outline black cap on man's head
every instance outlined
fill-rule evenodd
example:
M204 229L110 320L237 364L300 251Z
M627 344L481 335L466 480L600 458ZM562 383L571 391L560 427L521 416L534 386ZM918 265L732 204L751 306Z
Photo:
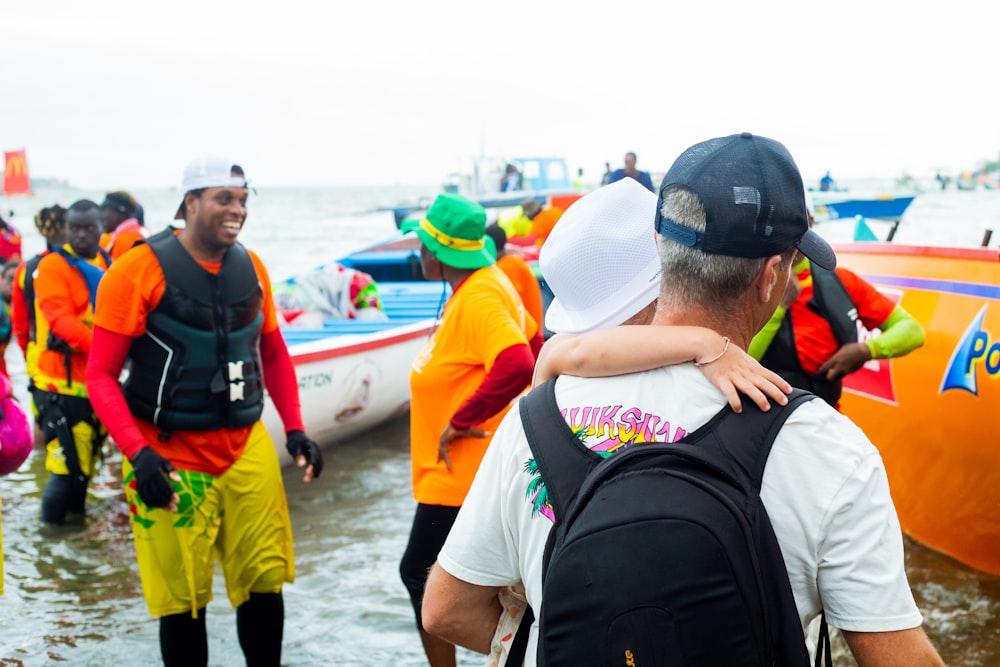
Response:
M123 191L108 192L100 206L102 208L109 208L116 211L126 217L133 217L137 203L135 199L130 193Z
M705 141L690 147L677 158L662 181L655 219L655 231L670 239L707 253L750 258L766 257L783 253L794 246L815 264L831 270L836 267L836 257L828 243L809 227L802 177L791 155L781 143L771 139L744 133ZM661 211L663 192L670 185L684 185L699 195L706 215L706 229L700 232L663 217Z

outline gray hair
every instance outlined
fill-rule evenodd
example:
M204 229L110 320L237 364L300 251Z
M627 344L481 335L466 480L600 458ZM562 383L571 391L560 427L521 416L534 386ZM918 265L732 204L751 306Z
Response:
M660 293L660 301L681 308L697 307L711 312L729 312L745 294L767 262L767 258L746 258L707 253L658 235L658 250L663 270ZM706 215L699 196L687 186L673 185L664 190L661 200L661 215L681 225L703 232L706 227Z

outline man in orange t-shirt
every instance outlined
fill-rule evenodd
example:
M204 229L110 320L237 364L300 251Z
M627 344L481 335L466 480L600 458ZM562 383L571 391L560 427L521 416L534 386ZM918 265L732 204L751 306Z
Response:
M226 159L206 158L189 164L183 178L184 197L176 217L187 222L181 231L168 228L122 256L105 277L98 299L88 381L97 411L125 457L123 472L143 590L149 612L160 619L160 647L165 664L204 665L209 661L204 609L211 598L215 559L224 573L230 603L235 607L239 642L250 664L279 665L284 614L282 585L295 580L291 528L277 452L261 420L265 384L286 429L288 450L305 473L306 483L321 473L323 461L318 445L304 434L295 371L277 324L269 277L259 258L236 241L246 218L247 184L241 168ZM130 361L129 377L123 388L117 381L127 357Z
M99 246L100 226L98 205L90 200L79 200L69 207L66 214L66 245L57 248L42 258L34 273L35 346L33 379L38 419L47 448L46 469L51 473L44 489L41 506L42 522L59 525L65 522L69 513L83 513L88 484L95 471L107 434L94 413L85 384L87 359L91 347L94 306L98 285L110 262Z
M511 282L524 304L525 310L539 326L543 321L543 311L541 289L538 281L527 262L519 257L507 254L505 250L507 238L506 233L498 224L494 223L486 227L486 235L495 250L496 266L501 269Z

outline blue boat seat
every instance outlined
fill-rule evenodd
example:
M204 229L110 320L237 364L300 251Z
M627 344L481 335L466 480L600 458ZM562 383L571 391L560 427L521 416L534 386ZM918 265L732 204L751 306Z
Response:
M282 334L289 345L313 341L334 336L351 334L362 335L385 331L399 326L427 320L437 317L443 301L450 293L450 286L445 286L439 281L430 282L426 281L390 280L377 283L384 311L389 319L376 321L358 320L333 320L324 322L322 328L300 329L289 327L283 329Z
M322 328L310 329L299 329L291 327L282 329L282 335L288 345L314 341L335 336L352 334L357 335L364 335L388 330L404 325L427 321L428 317L418 317L379 321L367 321L349 320L331 321L325 322Z

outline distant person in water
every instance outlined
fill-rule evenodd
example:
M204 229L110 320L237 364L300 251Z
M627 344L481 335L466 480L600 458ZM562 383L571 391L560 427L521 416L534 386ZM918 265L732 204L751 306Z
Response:
M836 190L836 181L831 177L829 169L819 181L819 189L824 192Z
M605 162L605 170L601 180L601 186L605 185L609 183L609 179L612 173L611 167L609 162Z
M115 260L131 248L138 242L150 236L149 232L138 220L136 216L139 207L137 202L131 194L125 191L116 191L108 193L101 204L101 214L104 232L101 237L101 247Z
M637 155L633 152L629 152L625 154L624 163L624 167L611 172L607 179L607 183L613 183L627 177L633 178L650 191L655 193L650 174L647 172L636 169Z
M83 514L88 485L95 472L107 434L95 413L90 400L86 383L87 364L93 337L94 310L98 286L110 264L109 256L100 248L100 209L95 202L83 199L68 207L65 224L67 243L44 256L34 272L36 347L37 355L33 381L36 388L35 398L47 450L46 469L51 473L42 495L42 521L51 524L63 524L70 513Z

